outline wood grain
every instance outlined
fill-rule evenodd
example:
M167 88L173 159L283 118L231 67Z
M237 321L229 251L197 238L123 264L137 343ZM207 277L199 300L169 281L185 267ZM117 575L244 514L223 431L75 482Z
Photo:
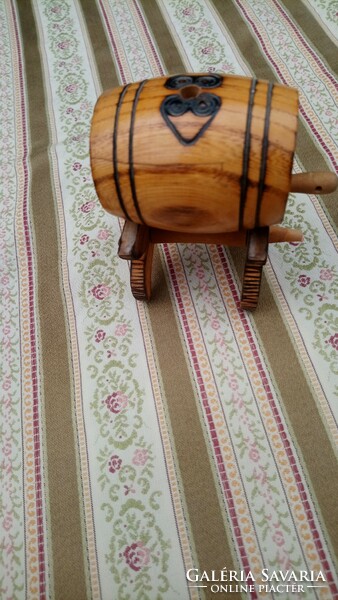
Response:
M198 233L234 232L239 230L280 223L283 217L289 189L297 126L298 94L294 89L262 81L253 82L249 77L220 76L220 84L210 89L193 84L177 89L166 88L167 76L139 83L134 83L104 93L97 102L92 121L90 147L93 178L100 201L109 212L137 223L171 231ZM214 96L220 104L217 114L203 116L195 113L196 104ZM184 114L176 116L166 115L164 105L172 97L191 105ZM201 74L191 74L195 81ZM197 134L197 139L190 144L183 140L194 140Z

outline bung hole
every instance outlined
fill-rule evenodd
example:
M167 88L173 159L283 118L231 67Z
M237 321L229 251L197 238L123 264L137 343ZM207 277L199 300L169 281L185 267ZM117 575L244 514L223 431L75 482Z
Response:
M200 92L200 90L199 86L191 84L193 85L184 86L181 90L181 95L184 99L188 99L193 98L198 96Z

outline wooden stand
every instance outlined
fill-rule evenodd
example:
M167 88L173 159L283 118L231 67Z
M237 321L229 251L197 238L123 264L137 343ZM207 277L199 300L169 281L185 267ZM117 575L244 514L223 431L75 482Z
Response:
M156 229L126 221L120 240L118 254L120 258L131 261L130 277L132 294L138 300L150 300L151 294L151 275L154 244L159 243L196 243L219 244L231 246L247 246L247 255L244 270L241 304L242 309L251 310L256 308L258 301L263 266L266 262L268 253L268 241L278 241L279 237L285 238L289 232L294 233L293 230L284 230L278 227L272 228L267 227L257 228L253 230L222 234L197 234L181 233ZM280 230L285 232L281 237Z

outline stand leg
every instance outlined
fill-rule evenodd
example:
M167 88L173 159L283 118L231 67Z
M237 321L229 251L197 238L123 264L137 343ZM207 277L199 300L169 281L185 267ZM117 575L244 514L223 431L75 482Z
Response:
M247 237L247 255L244 270L241 303L241 309L254 310L257 306L259 295L263 267L266 262L268 254L269 231L269 227L263 227L248 231Z
M152 265L154 245L150 242L147 249L140 259L133 259L131 263L130 280L132 293L135 299L140 300L150 300L151 296L151 279Z
M139 225L126 221L121 237L119 247L119 257L131 261L130 271L130 280L132 295L138 300L150 300L151 294L151 278L152 264L154 245L150 240L150 230L147 226Z

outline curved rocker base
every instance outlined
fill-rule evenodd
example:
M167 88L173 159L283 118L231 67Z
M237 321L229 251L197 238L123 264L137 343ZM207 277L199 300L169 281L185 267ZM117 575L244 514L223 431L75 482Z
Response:
M253 310L257 307L261 283L263 267L267 260L268 253L269 233L269 227L265 227L248 231L247 238L247 255L244 270L242 291L241 300L241 308L247 310Z
M290 241L301 241L302 237L301 233L295 230L288 229L277 226L256 228L248 231L243 230L235 233L207 234L196 234L180 233L152 228L126 221L120 240L118 253L120 258L131 261L130 276L131 290L135 299L149 301L151 297L151 276L154 245L158 243L182 242L189 243L206 243L221 244L231 246L246 246L247 252L244 270L241 300L241 308L247 310L254 310L258 303L263 267L267 259L269 242Z
M131 259L130 276L130 280L131 290L134 298L138 300L149 301L151 297L151 276L154 244L150 243L147 249L140 259Z

